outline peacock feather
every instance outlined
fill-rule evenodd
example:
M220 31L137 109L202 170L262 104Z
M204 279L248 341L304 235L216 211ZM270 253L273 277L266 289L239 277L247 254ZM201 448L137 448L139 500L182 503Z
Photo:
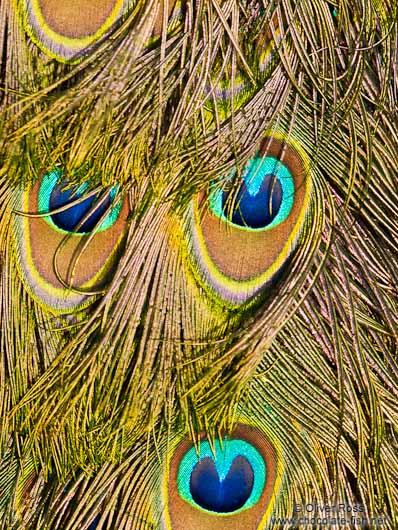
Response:
M198 0L102 0L98 1L0 0L1 165L0 170L0 529L5 530L262 530L266 528L398 528L398 250L398 12L395 0Z

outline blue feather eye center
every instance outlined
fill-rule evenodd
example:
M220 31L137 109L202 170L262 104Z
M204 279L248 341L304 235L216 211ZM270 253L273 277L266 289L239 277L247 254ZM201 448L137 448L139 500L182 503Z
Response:
M199 456L193 446L181 460L178 472L178 488L180 496L187 502L200 509L219 514L227 514L240 512L254 506L259 500L266 485L266 467L263 458L256 448L246 441L223 439L222 446L218 440L214 444L214 453L207 441L202 441L200 445L200 452Z
M110 206L112 202L111 192L99 203L100 196L94 195L85 199L63 211L51 215L51 218L56 226L68 232L85 233L91 232L95 228ZM50 198L50 211L58 209L82 197L84 189L82 187L65 189L61 183L55 187L51 193Z
M246 164L243 170L240 185L238 189L225 190L217 188L215 183L209 197L210 209L216 216L232 225L249 230L262 230L274 227L286 220L293 207L295 191L293 177L287 166L283 162L272 156L264 157L257 155ZM228 179L227 184L234 179L236 173L232 173Z
M228 513L233 512L243 507L249 498L253 488L254 474L252 467L246 458L241 456L237 456L232 463L227 475L222 479L219 477L218 472L212 459L208 457L204 458L197 463L192 472L190 480L190 491L193 499L198 505L207 510L220 513Z
M232 223L239 226L256 229L260 229L270 225L273 220L276 216L280 208L282 201L282 187L279 180L275 179L274 174L265 176L257 193L252 194L246 182L242 183L238 191L236 198L236 206L233 211L231 219ZM230 193L223 191L222 198L223 213L227 218L229 214L230 198Z
M88 183L72 187L67 187L67 182L62 179L62 170L52 170L44 176L40 187L38 200L40 212L46 212L50 213L46 218L55 228L66 233L85 234L95 231L99 232L111 227L117 220L121 207L120 201L112 207L117 191L117 187L113 187L107 194L94 194L84 199L84 195L87 194Z

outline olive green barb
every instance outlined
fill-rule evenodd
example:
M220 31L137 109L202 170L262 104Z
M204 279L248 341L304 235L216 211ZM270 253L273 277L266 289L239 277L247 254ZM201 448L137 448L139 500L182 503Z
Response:
M220 530L398 528L398 12L395 0L100 0L0 0L0 530Z

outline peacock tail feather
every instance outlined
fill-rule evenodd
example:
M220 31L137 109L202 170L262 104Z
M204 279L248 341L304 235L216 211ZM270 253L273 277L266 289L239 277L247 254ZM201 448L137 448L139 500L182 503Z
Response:
M1 165L0 170L0 529L5 530L262 530L266 528L398 528L398 482L398 205L398 11L394 0L299 0L102 1L0 0Z

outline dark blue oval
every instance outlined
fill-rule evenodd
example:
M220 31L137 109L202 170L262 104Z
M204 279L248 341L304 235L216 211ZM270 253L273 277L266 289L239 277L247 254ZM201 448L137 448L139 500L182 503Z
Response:
M270 174L265 176L257 193L252 194L245 181L242 182L238 192L230 191L224 191L222 195L222 206L224 215L236 225L256 229L264 228L269 225L276 216L280 208L283 197L283 193L281 184L279 180L275 175ZM232 216L231 215L231 207L233 207ZM235 195L231 196L232 192Z
M253 488L254 478L254 473L252 467L247 459L241 456L237 456L234 460L225 479L221 481L213 461L210 457L203 458L194 468L191 474L190 481L190 491L193 499L198 505L207 510L220 513L228 513L233 512L243 507L250 496Z
M109 192L107 196L104 200L103 195L94 195L83 200L79 203L61 212L57 213L51 215L51 219L57 227L68 232L81 233L87 233L93 231L109 209L112 203L112 198ZM76 187L65 189L65 183L61 182L54 187L51 193L49 203L50 211L58 209L82 197L83 193L82 187ZM79 227L79 223L88 216L84 223ZM102 200L101 205L97 205L99 200Z

